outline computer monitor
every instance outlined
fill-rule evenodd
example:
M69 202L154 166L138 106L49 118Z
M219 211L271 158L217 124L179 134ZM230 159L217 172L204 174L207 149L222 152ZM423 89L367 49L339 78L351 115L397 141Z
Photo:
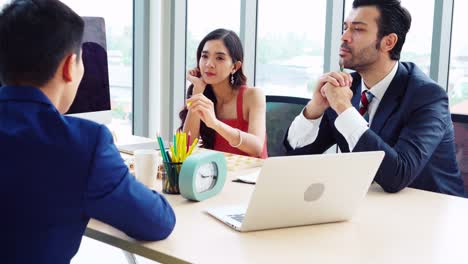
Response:
M106 39L105 22L102 17L83 17L85 24L84 34L82 44L82 57L85 71L81 82L79 86L75 100L66 114L91 120L103 124L110 124L112 119L111 115L110 90Z

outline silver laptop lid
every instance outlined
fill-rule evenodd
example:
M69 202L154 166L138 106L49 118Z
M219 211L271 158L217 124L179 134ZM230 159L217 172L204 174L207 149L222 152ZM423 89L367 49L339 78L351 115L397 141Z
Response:
M243 231L266 229L283 227L342 221L350 219L365 196L384 156L384 151L294 156L268 158L264 163L256 184L256 188L252 194L242 226Z

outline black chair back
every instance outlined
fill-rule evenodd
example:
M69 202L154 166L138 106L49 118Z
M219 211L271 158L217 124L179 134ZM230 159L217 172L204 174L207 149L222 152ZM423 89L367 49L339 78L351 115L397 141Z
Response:
M284 137L290 125L294 119L302 110L309 100L310 99L305 98L282 96L278 96L266 95L266 121L267 141L268 153L269 157L278 156L284 156L286 153L286 149L283 144Z
M456 152L457 161L461 172L462 177L464 181L465 197L468 197L468 115L452 114L452 120L454 127L455 136Z

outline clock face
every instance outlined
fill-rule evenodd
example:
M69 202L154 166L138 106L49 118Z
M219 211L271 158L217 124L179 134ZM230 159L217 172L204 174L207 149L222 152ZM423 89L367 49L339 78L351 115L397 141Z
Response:
M188 156L186 160L182 164L180 173L179 184L180 192L183 197L195 201L201 201L209 198L219 193L222 189L226 180L227 172L226 160L224 156L221 152L211 151L208 151L199 153Z
M213 188L215 185L218 178L218 168L215 162L210 162L199 166L195 176L196 177L195 182L195 188L197 193L201 193L209 190Z

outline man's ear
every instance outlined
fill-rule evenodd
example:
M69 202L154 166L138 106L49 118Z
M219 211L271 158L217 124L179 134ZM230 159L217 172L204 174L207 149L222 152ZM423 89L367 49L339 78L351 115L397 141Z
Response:
M398 38L397 34L393 33L390 34L382 38L381 44L381 48L385 51L388 52L392 50L395 46L397 44Z
M241 68L242 64L242 62L240 61L238 61L233 64L233 69L232 74L233 74L238 70Z
M73 73L72 75L75 66L77 55L73 53L64 58L64 60L62 70L62 77L66 82L70 82L73 81Z

